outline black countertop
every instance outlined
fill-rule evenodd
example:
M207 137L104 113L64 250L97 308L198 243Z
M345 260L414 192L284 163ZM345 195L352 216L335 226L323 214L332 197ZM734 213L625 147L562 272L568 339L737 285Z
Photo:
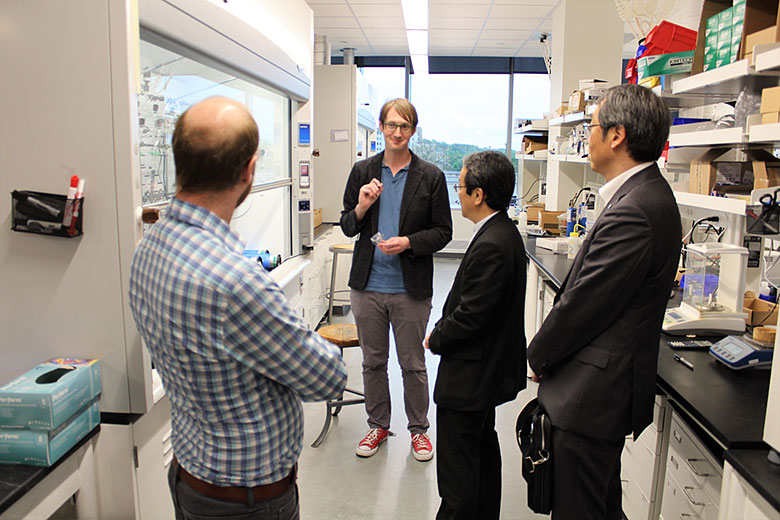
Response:
M658 390L672 401L673 405L697 431L709 435L710 439L703 439L714 454L721 459L727 457L735 468L747 480L776 508L780 511L780 487L777 483L780 478L780 469L772 467L766 459L768 447L763 441L763 430L768 392L770 371L765 369L733 370L718 362L706 351L676 351L667 346L665 334L661 339L659 352L657 386ZM571 262L566 256L536 247L534 238L529 236L526 240L527 257L535 263L554 286L559 287L568 272ZM674 353L678 353L695 366L693 371L673 359Z
M23 465L10 465L4 464L0 465L0 515L28 492L81 447L92 439L99 431L101 427L97 426L56 462L52 466L46 467Z
M746 449L726 450L725 458L744 479L774 508L780 512L780 466L767 461L768 450Z

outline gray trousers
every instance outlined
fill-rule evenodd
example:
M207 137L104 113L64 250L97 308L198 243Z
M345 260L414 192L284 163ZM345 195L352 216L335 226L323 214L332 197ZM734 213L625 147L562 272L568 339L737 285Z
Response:
M431 299L415 300L405 294L388 294L362 291L351 289L351 303L363 355L362 368L366 409L369 427L389 429L391 417L391 403L387 367L389 355L389 331L391 324L395 340L397 357L402 370L405 408L410 434L425 433L429 427L428 417L429 393L423 342L431 308Z

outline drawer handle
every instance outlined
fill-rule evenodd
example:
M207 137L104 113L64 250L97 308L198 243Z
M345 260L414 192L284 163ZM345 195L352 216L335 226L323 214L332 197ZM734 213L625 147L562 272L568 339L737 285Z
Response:
M683 492L688 500L694 505L699 506L703 506L706 504L704 503L695 501L690 492L694 490L694 488L689 486L683 486Z
M699 516L688 513L680 513L680 519L683 520L690 518L692 518L695 516Z
M713 473L702 472L696 469L694 465L695 462L703 462L709 465L705 459L688 458L686 461L688 465L695 475L702 477L711 477Z
M673 435L677 442L680 443L682 442L682 436L675 430L672 431Z

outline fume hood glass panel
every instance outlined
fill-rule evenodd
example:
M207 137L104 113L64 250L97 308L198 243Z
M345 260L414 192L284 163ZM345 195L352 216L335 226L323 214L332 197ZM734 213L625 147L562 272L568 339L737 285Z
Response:
M175 193L175 170L171 144L176 118L189 107L206 98L214 96L224 96L242 103L248 107L259 127L260 138L259 153L254 180L255 186L290 179L290 102L286 97L227 73L142 40L140 46L141 68L141 91L138 97L141 175L143 204L147 205L167 202Z

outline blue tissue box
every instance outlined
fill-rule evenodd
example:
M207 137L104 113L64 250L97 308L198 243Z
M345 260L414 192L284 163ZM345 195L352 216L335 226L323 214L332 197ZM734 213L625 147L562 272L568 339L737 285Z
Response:
M100 423L99 403L95 399L91 404L71 418L55 430L51 431L0 428L0 463L7 464L22 464L40 466L50 466L66 453Z
M52 430L58 427L93 400L101 391L100 362L95 359L55 358L34 368L18 378L0 387L0 428L24 428L32 430Z

